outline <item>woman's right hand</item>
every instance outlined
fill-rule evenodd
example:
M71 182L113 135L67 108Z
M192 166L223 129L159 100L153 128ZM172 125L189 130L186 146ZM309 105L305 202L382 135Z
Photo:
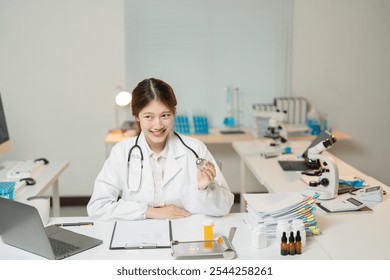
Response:
M146 212L146 218L151 219L176 219L188 217L192 214L186 210L173 205L166 205L168 206L158 207L148 207L147 211Z

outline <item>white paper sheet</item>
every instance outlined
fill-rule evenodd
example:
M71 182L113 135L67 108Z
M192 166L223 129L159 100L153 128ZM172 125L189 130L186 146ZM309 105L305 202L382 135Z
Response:
M170 247L171 235L171 228L169 220L159 220L149 219L151 220L129 221L120 221L116 222L113 232L110 249L133 249L137 248L141 249L145 248L149 248Z

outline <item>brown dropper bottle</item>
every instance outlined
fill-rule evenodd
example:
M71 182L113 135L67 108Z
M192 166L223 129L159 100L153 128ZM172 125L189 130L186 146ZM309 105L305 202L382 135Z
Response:
M295 244L294 233L292 232L290 232L289 242L288 245L288 249L289 255L295 255L295 246L296 248Z
M286 255L288 254L287 245L287 239L286 232L283 232L283 234L281 240L281 255L285 256Z
M295 246L295 253L298 254L302 254L302 246L300 233L299 229L297 232Z

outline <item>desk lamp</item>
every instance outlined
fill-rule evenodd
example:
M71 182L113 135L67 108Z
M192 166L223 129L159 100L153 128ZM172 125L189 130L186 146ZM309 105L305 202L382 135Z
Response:
M120 89L118 94L116 95L115 99L115 103L120 107L122 107L126 109L126 110L130 108L128 107L131 102L132 98L131 93L128 92L119 88ZM134 121L129 120L125 120L122 124L120 130L121 128L122 132L126 132L126 131L134 128ZM117 123L118 121L118 110L117 112Z
M122 90L116 96L115 101L118 106L125 106L129 105L132 99L132 97L130 93Z

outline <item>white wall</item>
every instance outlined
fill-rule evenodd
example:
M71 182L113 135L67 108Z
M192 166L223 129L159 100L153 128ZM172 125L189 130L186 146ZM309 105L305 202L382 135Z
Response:
M105 159L104 138L109 129L115 127L115 114L113 101L115 94L115 86L124 83L123 1L85 0L40 0L34 1L12 0L0 0L0 85L9 131L13 145L12 151L0 158L0 160L34 159L43 156L51 160L70 160L70 167L60 179L60 194L64 196L88 196L92 193L93 182Z
M388 170L390 154L389 142L390 138L389 124L390 114L389 106L390 98L390 1L383 0L294 0L292 82L292 91L294 96L305 96L319 111L328 113L330 125L353 136L351 141L339 142L330 151L359 169L389 185L390 181L390 174Z
M193 111L206 111L211 127L223 127L223 120L227 112L227 107L225 94L227 86L232 85L239 88L240 95L241 123L249 127L252 120L251 110L253 103L270 103L276 95L285 95L287 72L290 28L291 24L292 0L163 0L129 0L124 2L125 11L126 80L128 85L134 86L141 80L148 77L160 78L171 84L178 98L178 112L186 112L191 119Z

